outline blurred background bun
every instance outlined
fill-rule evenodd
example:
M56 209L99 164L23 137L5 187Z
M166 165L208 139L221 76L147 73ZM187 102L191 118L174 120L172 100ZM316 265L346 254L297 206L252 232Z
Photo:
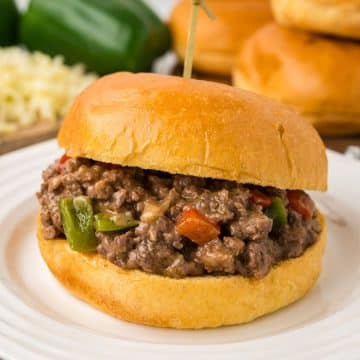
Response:
M253 35L244 45L237 58L233 73L233 81L236 86L268 96L293 106L323 134L341 134L360 133L360 44L349 40L329 38L310 33L284 28L274 22L265 26Z
M348 37L356 39L360 39L360 0L332 0L328 1L320 0L270 0L275 17L279 24L296 28L322 33Z
M216 21L211 20L201 9L199 12L194 60L193 68L201 72L222 75L230 75L236 53L238 49L248 37L260 27L271 20L272 18L269 0L208 0L207 3L216 17ZM182 0L175 7L170 18L170 27L173 37L174 49L182 61L184 60L186 47L188 27L189 23L192 3L190 0Z

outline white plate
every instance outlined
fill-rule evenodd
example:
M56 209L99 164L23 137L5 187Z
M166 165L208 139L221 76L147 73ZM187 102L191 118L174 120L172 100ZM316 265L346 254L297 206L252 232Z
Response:
M244 357L287 359L333 357L359 358L360 328L360 238L359 233L360 211L360 163L328 151L330 170L329 193L314 195L318 205L328 217L329 227L328 242L323 271L320 280L308 296L285 309L246 325L211 330L183 331L153 328L131 324L114 319L94 309L73 297L64 290L50 273L40 257L35 236L35 217L39 207L34 194L39 188L41 171L61 154L54 141L49 141L0 157L0 355L7 359L32 359L39 358L62 359L100 359L131 358L164 359L189 357L223 359Z

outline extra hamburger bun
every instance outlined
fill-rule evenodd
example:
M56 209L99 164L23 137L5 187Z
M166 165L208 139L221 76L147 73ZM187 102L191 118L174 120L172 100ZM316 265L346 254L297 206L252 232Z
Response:
M122 165L202 177L209 177L288 189L302 189L325 190L327 185L327 162L323 143L314 129L289 108L273 100L226 85L204 81L154 74L115 73L97 80L78 96L64 121L58 137L59 144L70 157L82 157Z
M360 0L334 0L330 1L318 0L271 0L272 7L276 20L283 25L306 30L328 34L353 38L360 39Z
M325 224L322 217L320 217L323 230L315 244L308 248L301 257L285 261L274 267L266 277L260 280L250 279L240 276L208 276L177 279L151 274L136 270L125 270L111 263L99 255L75 252L70 249L66 240L60 239L44 240L40 221L38 221L37 235L42 256L53 274L65 287L78 297L103 311L123 320L160 327L185 328L202 328L238 324L250 321L265 314L275 311L303 297L315 283L320 273L325 241Z
M208 0L207 3L212 10L216 17L216 21L209 19L202 9L199 12L194 59L194 68L202 72L220 75L230 75L234 59L237 51L247 37L264 24L272 19L269 0ZM173 35L174 47L181 60L184 61L187 40L187 36L192 4L191 0L181 0L172 12L170 20L170 28Z
M350 41L331 39L308 33L284 28L274 23L265 26L254 34L246 43L239 54L233 70L233 85L274 98L287 104L291 104L298 111L323 134L343 134L360 133L360 44Z

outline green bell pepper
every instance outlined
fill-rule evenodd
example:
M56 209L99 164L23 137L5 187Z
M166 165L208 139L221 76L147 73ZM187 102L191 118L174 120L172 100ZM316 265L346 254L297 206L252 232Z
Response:
M124 70L136 72L149 70L154 59L164 53L170 46L170 37L169 30L153 11L140 0L31 0L28 10L22 17L20 23L20 39L30 50L38 50L53 55L63 55L66 63L71 64L79 62L85 64L88 70L103 74Z
M132 216L129 216L123 213L116 214L114 215L106 213L100 213L95 215L95 225L96 231L106 232L111 231L119 231L128 229L137 226L139 223L139 221L134 220Z
M7 46L15 44L17 42L19 15L18 11L15 4L15 0L0 0L0 46Z
M273 226L272 231L278 231L281 226L287 224L287 211L280 197L274 197L273 196L271 205L265 209L265 214L269 217L273 219Z
M65 235L69 243L70 248L77 251L92 251L96 250L97 243L93 221L93 211L90 198L84 196L80 196L73 198L64 198L59 201L59 208L60 212Z

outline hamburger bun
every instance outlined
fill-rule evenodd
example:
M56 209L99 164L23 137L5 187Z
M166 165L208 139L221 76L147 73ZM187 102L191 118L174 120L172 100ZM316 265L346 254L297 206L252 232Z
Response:
M64 121L58 137L59 143L70 157L84 157L102 162L202 177L208 177L282 188L325 190L327 185L327 163L323 145L316 131L289 108L274 101L230 86L203 81L151 74L116 73L97 80L78 96ZM161 327L184 328L203 328L244 323L281 308L301 298L314 284L320 273L325 240L325 222L319 214L321 231L315 244L308 247L300 257L283 261L274 266L266 276L259 280L238 275L185 277L177 279L136 270L126 270L113 264L101 255L72 251L65 239L44 240L44 226L38 221L37 232L41 253L49 268L62 284L81 299L118 318L133 322Z
M199 12L194 59L194 68L199 71L206 73L230 76L235 55L238 49L247 37L264 24L272 19L269 0L208 0L207 3L212 10L216 17L216 21L209 19L207 15L201 9ZM184 60L186 48L188 28L189 25L192 2L188 0L181 0L174 9L171 15L170 22L170 28L173 35L174 49L182 61Z
M360 39L360 0L334 0L330 1L318 0L270 0L275 18L281 25L322 33L329 34L356 39Z
M58 137L59 144L70 157L84 157L103 162L194 176L216 178L285 189L302 189L325 190L327 186L327 161L323 144L313 127L305 122L290 108L270 99L226 85L204 81L154 74L115 73L97 80L77 97L64 121Z
M125 270L111 263L100 255L75 252L70 249L65 239L44 240L41 223L38 221L37 235L42 256L52 273L74 295L107 313L123 320L160 327L183 328L205 328L244 323L277 310L303 297L315 283L320 273L325 243L325 223L321 216L322 231L316 243L307 249L305 253L300 257L284 261L274 267L266 277L260 280L246 278L241 276L208 276L177 279L151 274L136 270Z
M239 54L233 70L233 85L270 97L291 105L298 111L323 134L343 134L360 133L360 69L358 65L360 61L360 44L350 41L332 39L305 32L287 29L274 23L265 26L254 34L246 43Z

